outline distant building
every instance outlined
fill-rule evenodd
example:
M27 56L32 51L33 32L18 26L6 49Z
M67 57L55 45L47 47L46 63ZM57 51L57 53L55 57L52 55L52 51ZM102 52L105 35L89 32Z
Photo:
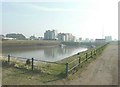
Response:
M90 42L89 38L87 38L86 37L85 42Z
M94 42L94 39L90 39L90 42Z
M107 42L113 41L112 40L112 36L105 36L106 43Z
M36 40L37 38L33 35L34 36L30 36L30 40Z
M104 39L95 39L95 42L99 43L103 43L107 41Z
M65 33L59 33L58 36L58 41L66 41L67 37Z
M67 33L59 33L58 36L58 41L66 41L71 42L75 42L76 40L75 36L71 35L73 34Z
M72 42L78 42L78 41L75 36L72 36Z
M0 35L0 39L4 39L6 37L4 35Z
M83 41L82 40L81 36L79 39L79 42Z
M57 38L57 31L56 30L52 30L51 32L51 30L47 30L44 34L44 39L47 40L56 40Z
M79 38L75 38L75 42L80 42L80 39Z
M38 40L43 40L45 38L41 37L38 37Z

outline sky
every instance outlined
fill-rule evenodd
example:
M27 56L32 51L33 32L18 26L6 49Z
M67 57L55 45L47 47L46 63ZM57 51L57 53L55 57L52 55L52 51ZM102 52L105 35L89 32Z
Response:
M30 37L32 35L36 35L34 36L39 37L44 36L44 32L47 30L53 30L53 29L57 30L58 34L59 32L66 33L71 33L78 38L81 37L84 39L85 38L95 39L98 38L104 38L104 36L112 36L113 39L117 39L118 37L118 1L120 0L68 0L48 0L35 0L2 0L2 2L0 4L0 12L0 19L2 19L2 21L0 21L1 27L2 25L2 31L0 31L1 34L14 33L21 33L25 35L26 37Z

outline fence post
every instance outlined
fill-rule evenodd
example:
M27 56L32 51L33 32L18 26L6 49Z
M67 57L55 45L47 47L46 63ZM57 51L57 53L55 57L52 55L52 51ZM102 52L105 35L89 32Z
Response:
M97 48L95 51L97 55Z
M86 54L86 62L87 60L87 52Z
M94 51L94 55L96 55L95 50Z
M81 58L80 56L79 59L79 65L80 67Z
M91 53L91 58L93 58L92 54L92 50Z
M34 68L34 58L32 58L32 71Z
M81 58L80 56L79 59L79 63L80 65Z
M68 63L66 63L66 76L68 76Z
M8 63L10 63L10 55L8 55Z

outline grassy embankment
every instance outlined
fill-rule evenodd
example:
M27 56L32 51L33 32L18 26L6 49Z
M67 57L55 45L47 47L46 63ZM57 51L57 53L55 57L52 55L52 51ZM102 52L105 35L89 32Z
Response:
M51 41L47 40L7 40L0 42L1 45L2 43L2 48L3 50L7 50L11 49L9 50L16 49L33 49L36 48L34 49L39 48L44 48L50 46L56 46L60 44L60 42L56 41L49 40Z
M90 50L80 53L79 53L67 58L57 62L61 64L46 63L42 62L38 62L36 63L33 71L31 69L31 65L29 66L27 65L26 67L25 62L22 61L22 62L17 59L13 58L10 63L7 62L7 58L5 57L1 57L1 59L3 66L3 79L2 83L5 85L8 84L8 85L12 84L10 85L19 84L30 84L34 85L33 84L37 85L42 84L50 84L47 82L50 82L63 79L65 76L65 63L68 62L68 63L77 58L83 55L87 52L89 52L94 49L88 49ZM78 70L80 71L93 60L95 59L93 57L93 59L86 62L87 63L82 64L82 68ZM100 54L96 54L98 55L94 56L95 58ZM70 75L68 78L69 79L71 79Z
M11 45L10 46L16 45L14 46L18 46L22 45L22 46L26 45L30 46L28 45L39 45L44 46L49 45L47 46L51 45L55 45L59 43L58 41L52 40L5 40L1 41L2 44L6 46L7 46Z

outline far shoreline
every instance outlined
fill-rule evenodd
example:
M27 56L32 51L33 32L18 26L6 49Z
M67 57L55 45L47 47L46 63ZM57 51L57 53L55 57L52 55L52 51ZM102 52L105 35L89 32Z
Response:
M2 43L2 50L6 50L4 51L8 50L12 50L17 49L15 50L20 49L32 49L36 48L34 49L39 48L44 48L53 46L57 46L61 44L60 42L51 40L5 40L7 41L2 41L1 45Z
M40 48L38 49L42 48L46 48L50 47L59 46L62 44L69 46L80 46L80 43L78 42L62 42L55 40L4 40L0 42L1 45L2 43L2 48L0 48L4 51L8 50L12 50L16 49L14 50L21 49L33 49Z

